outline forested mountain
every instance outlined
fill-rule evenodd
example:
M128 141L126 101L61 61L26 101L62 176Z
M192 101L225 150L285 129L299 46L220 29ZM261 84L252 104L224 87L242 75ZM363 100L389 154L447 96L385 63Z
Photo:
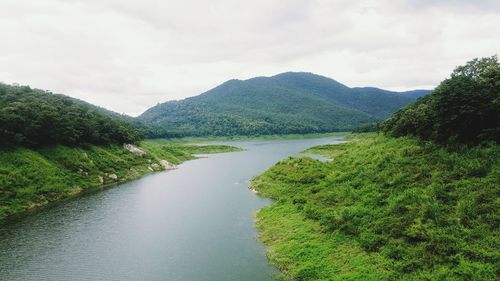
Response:
M69 97L31 88L26 86L12 86L0 83L0 145L15 145L36 146L54 144L76 145L87 144L101 144L134 142L142 138L142 133L131 125L120 118L119 114L112 114L106 110Z
M148 136L161 137L175 135L243 135L278 134L326 132L349 130L360 125L380 121L421 95L429 92L425 90L398 93L375 88L350 88L332 79L310 73L287 72L271 77L259 77L246 80L230 80L200 95L179 101L170 101L151 108L138 117L139 122L150 125Z

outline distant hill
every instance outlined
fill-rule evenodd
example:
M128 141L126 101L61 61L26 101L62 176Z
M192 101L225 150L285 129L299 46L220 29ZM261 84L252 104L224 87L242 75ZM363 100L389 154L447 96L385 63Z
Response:
M404 96L416 99L420 97L424 96L430 93L430 91L428 90L414 90L410 91L402 92L400 94Z
M24 86L13 86L0 83L0 142L1 146L10 145L35 146L59 144L63 144L72 146L86 144L102 144L134 142L142 138L142 133L126 120L130 118L70 97Z
M374 88L350 88L332 79L310 73L288 72L270 77L258 77L247 80L230 80L200 95L179 101L172 101L160 104L149 109L137 118L137 122L148 125L153 129L148 132L149 136L158 137L177 135L201 136L210 135L256 135L328 132L349 130L360 125L381 121L397 110L421 96L431 92L426 90L420 90L405 92L395 92Z

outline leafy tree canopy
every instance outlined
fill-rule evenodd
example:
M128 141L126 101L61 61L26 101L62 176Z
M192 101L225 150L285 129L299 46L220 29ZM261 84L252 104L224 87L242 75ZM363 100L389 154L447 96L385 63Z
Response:
M394 136L414 135L426 140L431 140L442 144L455 143L476 144L486 141L493 141L500 142L500 65L496 56L472 60L462 66L457 67L448 79L444 80L431 94L419 99L414 103L397 112L383 124L383 130Z
M0 142L2 146L13 145L36 146L54 144L62 144L74 146L84 144L101 144L134 142L142 138L141 133L125 121L109 116L102 111L87 104L63 95L58 95L24 86L12 86L0 83Z

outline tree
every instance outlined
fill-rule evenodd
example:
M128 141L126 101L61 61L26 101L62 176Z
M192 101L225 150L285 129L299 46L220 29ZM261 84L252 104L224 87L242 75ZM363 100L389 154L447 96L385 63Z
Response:
M411 135L444 144L451 143L477 144L484 141L493 141L500 142L500 66L497 56L487 57L488 58L475 59L462 66L457 67L448 79L444 80L431 94L418 100L414 103L397 112L383 123L383 131L396 136Z
M55 95L44 91L23 87L0 84L0 142L1 146L10 145L36 146L53 144L78 145L87 143L94 144L100 144L134 142L142 138L142 133L128 123L116 117L107 114L90 105L63 95Z

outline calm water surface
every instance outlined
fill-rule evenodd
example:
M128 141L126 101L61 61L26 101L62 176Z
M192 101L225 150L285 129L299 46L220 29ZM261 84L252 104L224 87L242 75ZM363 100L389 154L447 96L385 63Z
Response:
M271 281L275 272L266 260L264 247L258 241L252 213L269 204L269 200L257 196L247 188L250 179L268 168L281 159L315 145L339 142L334 138L301 140L231 142L227 144L243 147L247 151L210 155L206 158L186 162L177 170L153 174L102 192L79 198L39 212L32 216L0 227L0 280L54 280L80 281L119 280L218 281Z

